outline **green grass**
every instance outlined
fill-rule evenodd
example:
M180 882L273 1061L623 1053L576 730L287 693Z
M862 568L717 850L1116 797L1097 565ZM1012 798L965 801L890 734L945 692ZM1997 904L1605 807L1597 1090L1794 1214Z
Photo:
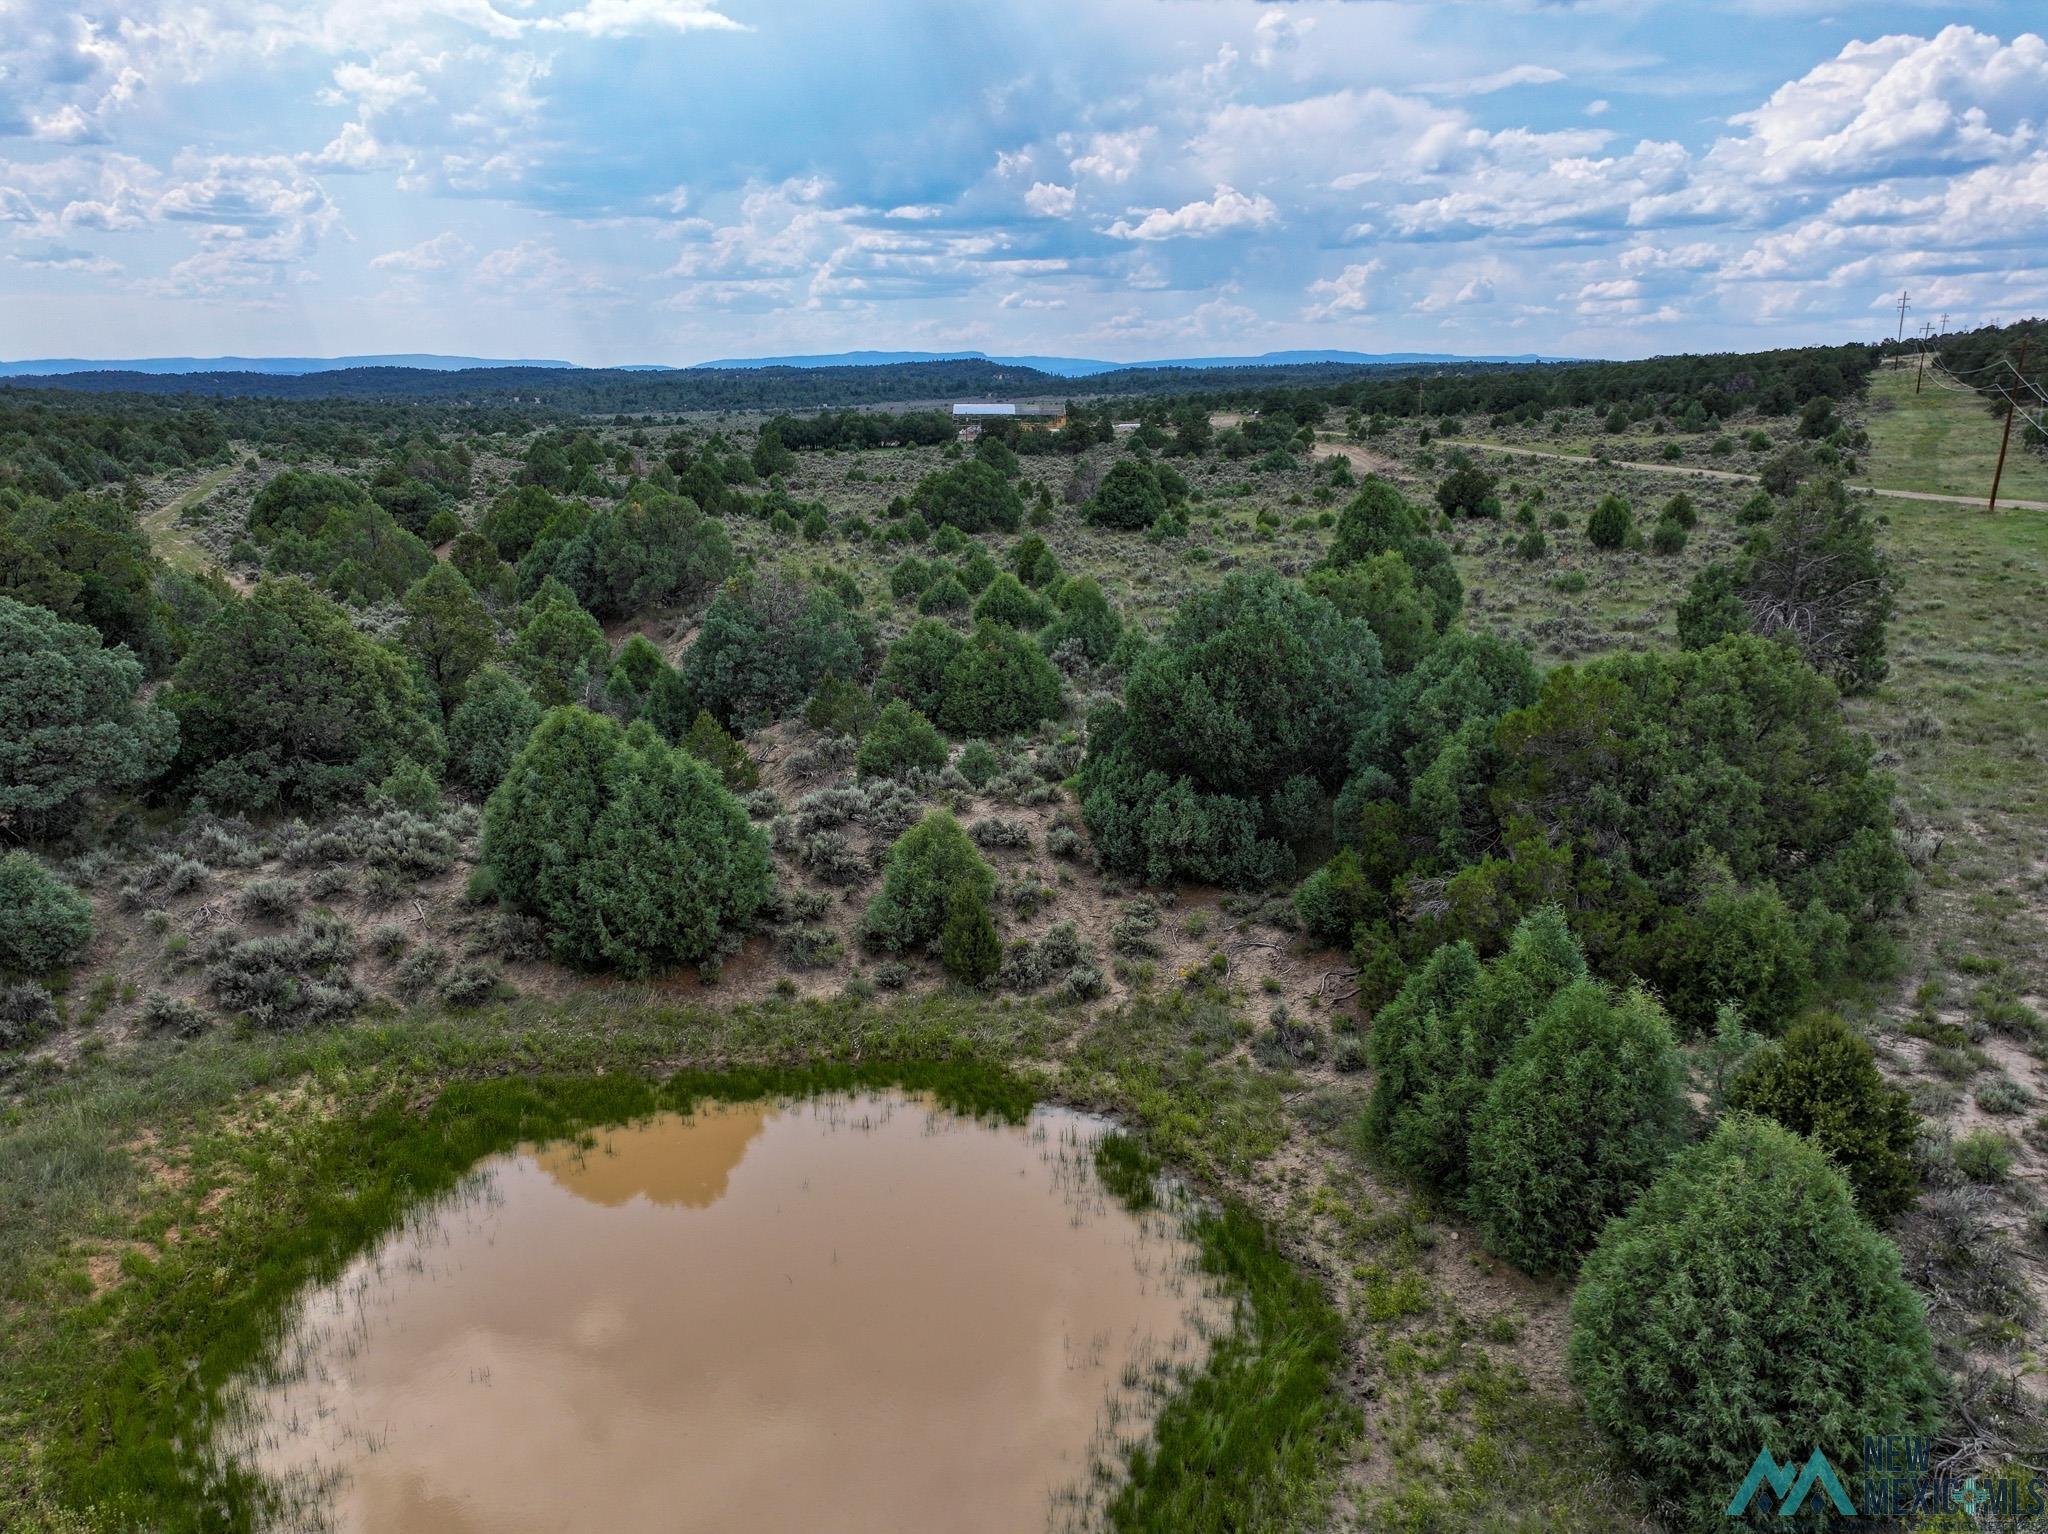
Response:
M1256 1217L1234 1201L1194 1222L1202 1270L1239 1298L1234 1329L1215 1340L1204 1368L1169 1397L1154 1424L1152 1439L1131 1454L1127 1481L1108 1506L1108 1523L1114 1529L1178 1534L1292 1528L1314 1521L1328 1499L1332 1468L1358 1431L1360 1415L1332 1386L1345 1361L1344 1325L1318 1283L1288 1260Z
M419 1016L284 1037L224 1035L97 1060L28 1090L0 1123L0 1203L13 1217L0 1283L0 1527L238 1531L259 1526L273 1491L240 1466L204 1454L227 1382L264 1355L301 1287L324 1281L489 1153L712 1098L734 1100L891 1085L930 1092L955 1110L1019 1121L1051 1082L1033 1071L1071 1024L1033 1009L938 997L882 1013L843 1003L712 1012L612 1006L524 1007L462 1018ZM1118 1527L1252 1529L1314 1516L1325 1504L1357 1417L1337 1385L1344 1326L1317 1281L1290 1263L1243 1205L1226 1198L1191 1224L1204 1268L1233 1302L1236 1325L1166 1397L1154 1443L1136 1457L1114 1515ZM1128 1192L1158 1169L1151 1143L1182 1146L1210 1165L1248 1117L1212 1086L1192 1106L1218 1115L1202 1124L1148 1092L1085 1094L1062 1082L1063 1096L1132 1110L1142 1140L1117 1136L1103 1156L1105 1182ZM1191 1082L1183 1065L1148 1073L1133 1051L1167 1041L1186 1013L1140 1004L1108 1027L1120 1040L1096 1050L1105 1082ZM95 1295L87 1257L118 1251L121 1281Z
M1849 714L1889 753L1901 800L1909 812L1926 880L1904 936L1923 976L1969 961L2029 991L2048 983L2037 869L2048 854L2048 774L2040 766L2048 745L2048 636L2037 618L2048 598L2048 527L2039 516L1929 503L1882 502L1883 542L1898 564L1900 593L1891 631L1891 675L1871 697L1849 700Z
M188 573L199 574L213 567L213 562L180 520L186 510L202 502L237 472L237 466L230 465L213 470L173 500L141 517L142 525L158 555L167 563Z
M1892 367L1875 374L1870 385L1868 428L1872 442L1866 476L1857 482L1885 488L1981 497L1987 496L1999 451L2001 420L1990 412L1983 397L1931 374L1916 397L1912 370ZM2048 502L2048 459L2020 447L2021 425L2016 423L2000 497Z

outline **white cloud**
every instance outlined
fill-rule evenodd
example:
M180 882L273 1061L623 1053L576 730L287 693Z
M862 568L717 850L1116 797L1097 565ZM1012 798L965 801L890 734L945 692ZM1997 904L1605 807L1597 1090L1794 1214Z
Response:
M370 128L360 121L352 121L344 124L334 139L316 154L305 159L308 168L317 171L342 172L365 172L385 167L396 162L397 157L377 140Z
M1520 86L1542 85L1564 81L1568 76L1555 68L1531 64L1518 64L1486 75L1422 86L1422 90L1436 94L1459 96L1481 96Z
M1056 218L1071 215L1076 204L1076 188L1041 181L1033 184L1025 194L1024 203L1027 210L1035 216Z
M1328 92L1287 102L1267 104L1229 103L1213 111L1190 143L1196 162L1211 178L1255 181L1264 185L1326 181L1330 169L1351 168L1358 174L1392 174L1399 170L1410 153L1433 129L1466 127L1464 115L1422 100L1376 88Z
M1238 339L1255 332L1261 321L1257 311L1235 300L1237 291L1233 284L1222 293L1188 310L1156 315L1139 308L1124 308L1093 328L1095 335L1125 341L1168 341Z
M352 62L338 65L333 72L334 89L322 93L322 99L332 104L353 101L368 113L385 112L428 100L430 93L420 77L422 69L439 69L440 57L420 60L394 53L369 63Z
M1086 176L1117 183L1126 182L1139 167L1146 143L1153 135L1151 127L1122 132L1094 134L1088 141L1084 150L1070 158L1069 169L1077 176Z
M451 231L445 231L411 247L390 251L373 258L369 264L372 268L405 273L421 273L445 271L474 253L469 243Z
M71 144L98 141L103 135L76 104L66 104L46 113L32 116L30 120L30 135L39 141Z
M1838 56L1777 89L1763 105L1730 120L1747 135L1715 146L1728 174L1753 176L1768 185L1921 172L1993 162L2040 145L2048 120L2048 40L2024 33L2007 44L1967 26L1951 24L1931 39L1900 35L1847 44Z
M157 199L155 210L158 217L250 230L275 228L289 223L330 221L336 214L320 185L288 157L215 155L181 158L178 169L189 178L174 184Z
M617 37L663 29L681 32L746 30L741 23L722 13L708 0L591 0L583 6L557 17L536 17L526 24L537 30L560 30L600 37Z
M572 296L587 300L597 296L616 296L613 289L584 263L570 260L549 242L531 238L487 252L467 267L467 280L488 297L527 301Z
M33 245L11 253L10 260L26 268L102 276L119 274L123 269L119 263L95 255L91 251L58 245Z
M1487 270L1468 275L1457 272L1448 273L1442 281L1435 284L1415 306L1418 312L1433 313L1491 303L1495 300L1498 282L1505 276L1504 269L1490 262Z
M1278 222L1277 206L1261 192L1247 196L1226 184L1218 184L1210 201L1191 201L1174 210L1154 208L1135 223L1120 219L1103 231L1113 237L1130 240L1154 241L1178 238L1205 238L1242 230L1263 228Z
M1260 15L1255 27L1254 61L1260 68L1270 68L1281 55L1295 51L1317 22L1313 16L1291 14L1285 10L1268 8Z
M1465 160L1456 189L1394 207L1395 225L1409 237L1471 237L1484 233L1539 232L1552 237L1569 230L1614 230L1644 220L1642 210L1655 195L1683 186L1691 159L1679 144L1644 141L1625 155L1595 158L1582 154L1549 155L1544 139L1572 146L1570 135L1482 135L1482 142L1459 144L1458 155Z
M1312 300L1320 298L1320 302L1311 302L1303 311L1303 318L1314 322L1361 315L1368 310L1370 301L1369 283L1381 267L1378 259L1345 266L1335 278L1317 280L1309 285L1308 294Z
M819 177L800 177L773 184L752 184L741 199L738 221L714 227L708 234L686 245L668 274L681 277L743 280L785 276L813 269L849 235L853 210L836 209L826 205L827 184Z

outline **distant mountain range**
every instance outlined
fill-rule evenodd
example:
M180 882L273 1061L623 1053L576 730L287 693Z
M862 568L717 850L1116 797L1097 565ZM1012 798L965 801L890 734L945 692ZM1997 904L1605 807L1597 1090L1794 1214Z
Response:
M841 353L722 359L696 364L700 368L819 367L859 366L944 361L986 361L999 365L1025 367L1062 377L1082 377L1127 369L1323 365L1410 365L1440 363L1533 363L1558 360L1533 354L1472 356L1411 352L1372 354L1343 350L1287 350L1250 355L1156 359L1123 362L1074 357L1023 355L992 355L977 351L938 352L920 351L855 351Z
M308 375L357 368L401 368L442 372L511 367L562 369L571 371L670 372L700 369L827 368L967 361L1026 368L1058 377L1077 378L1130 369L1317 365L1417 365L1473 363L1532 363L1563 360L1531 354L1470 356L1412 352L1373 354L1341 350L1290 350L1243 356L1177 358L1122 362L1085 358L1025 355L992 356L978 351L949 352L861 350L841 353L717 359L682 369L664 364L635 364L586 371L565 361L546 359L498 359L432 354L388 354L335 357L165 357L134 359L51 358L0 363L0 377L45 377L79 373Z
M565 361L544 359L507 360L432 354L384 354L325 358L303 357L166 357L131 359L97 359L53 358L0 362L0 377L37 377L92 372L117 372L150 374L239 373L298 376L351 368L392 367L439 371L515 366L570 369L575 366Z

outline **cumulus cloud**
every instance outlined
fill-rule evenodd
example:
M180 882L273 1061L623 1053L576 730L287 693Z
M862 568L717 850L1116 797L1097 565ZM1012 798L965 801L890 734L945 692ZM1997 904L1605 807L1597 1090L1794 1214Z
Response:
M1244 194L1226 184L1218 184L1211 199L1188 202L1176 209L1154 208L1134 223L1126 219L1117 220L1104 231L1111 236L1125 240L1156 241L1180 238L1206 238L1238 231L1264 228L1278 222L1278 207L1262 193Z
M1190 144L1197 163L1213 177L1259 180L1262 184L1323 179L1336 166L1354 167L1348 173L1379 177L1397 172L1405 156L1439 130L1468 126L1462 115L1421 99L1373 88L1331 91L1278 103L1227 103L1211 113Z
M1260 15L1254 29L1255 34L1254 61L1260 68L1269 68L1283 55L1295 51L1316 25L1316 17L1292 14L1284 10L1268 8Z
M1320 279L1309 285L1308 294L1312 302L1303 310L1303 318L1313 322L1361 315L1368 310L1370 302L1369 284L1380 268L1380 261L1348 264L1334 278Z
M384 112L427 101L430 94L421 74L439 69L440 59L411 56L402 51L390 53L372 61L354 61L341 64L332 71L333 87L321 93L321 99L328 104L357 103L368 113Z
M374 133L361 121L352 121L343 125L335 137L322 149L304 160L308 168L317 171L356 173L371 171L394 163L397 156L378 141Z
M1147 140L1152 137L1152 129L1147 128L1113 133L1097 133L1087 140L1085 148L1070 159L1069 168L1077 177L1091 177L1114 183L1126 182L1139 167Z
M186 177L166 189L156 202L156 213L165 219L199 222L248 230L277 228L289 222L327 220L334 212L322 187L287 156L189 156L180 163Z
M2000 160L2040 145L2048 119L2048 40L2025 33L2008 43L1964 25L1951 25L1931 39L1900 35L1846 45L1836 57L1779 88L1760 106L1730 120L1747 134L1716 146L1715 156L1726 173L1754 176L1769 185L1927 172Z
M1550 154L1554 142L1577 148L1578 141L1567 136L1514 134L1464 139L1457 145L1461 170L1454 189L1393 207L1396 229L1410 238L1469 238L1488 233L1540 233L1551 238L1568 231L1615 230L1636 222L1650 198L1683 185L1691 160L1679 143L1641 142L1625 155L1598 157L1575 153Z
M1040 217L1064 217L1072 213L1076 204L1076 188L1041 181L1033 184L1025 194L1023 203L1029 212Z

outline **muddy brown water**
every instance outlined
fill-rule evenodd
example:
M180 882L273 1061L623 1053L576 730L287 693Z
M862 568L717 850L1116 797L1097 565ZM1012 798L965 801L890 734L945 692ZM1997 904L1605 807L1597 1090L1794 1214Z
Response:
M1087 1149L1107 1126L1085 1115L1042 1107L1020 1128L962 1118L915 1097L884 1094L703 1108L597 1133L594 1144L529 1147L482 1162L462 1188L300 1301L278 1356L238 1391L238 1422L222 1445L290 1492L296 1508L280 1525L382 1534L682 1534L686 1531L1036 1530L1085 1520L1095 1466L1119 1461L1178 1368L1198 1363L1228 1308L1202 1285L1182 1212L1132 1213L1102 1192Z

